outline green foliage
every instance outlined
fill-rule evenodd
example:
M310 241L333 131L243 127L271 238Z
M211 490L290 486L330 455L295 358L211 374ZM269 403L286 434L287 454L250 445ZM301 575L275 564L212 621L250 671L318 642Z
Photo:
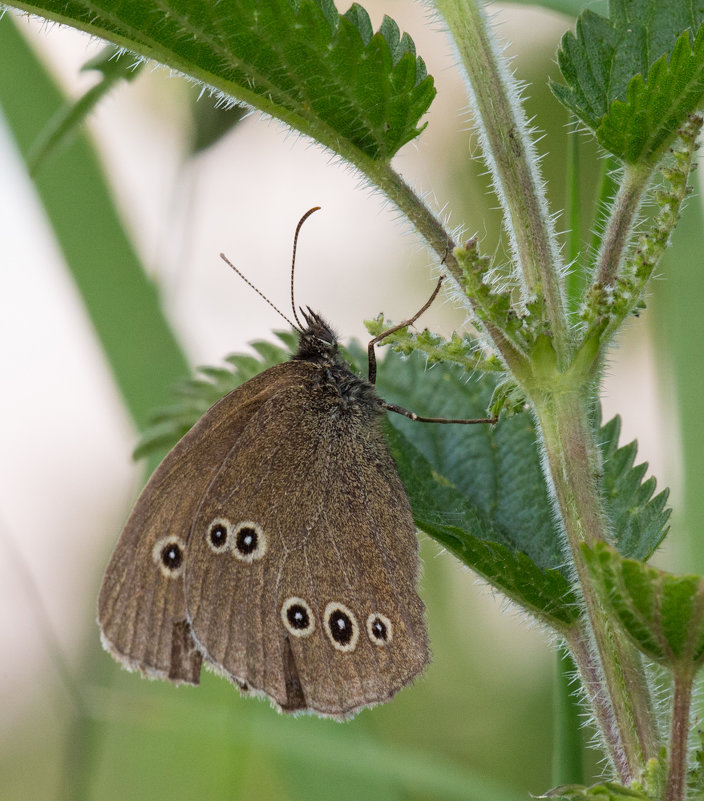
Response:
M607 8L607 0L541 0L537 3L536 0L517 0L518 4L538 6L555 11L559 12L565 15L577 16L587 4L592 11L606 12Z
M284 346L262 341L250 343L257 355L231 354L224 360L231 365L230 369L206 366L198 368L195 376L182 379L172 387L174 402L154 410L146 430L142 434L132 456L137 459L152 453L163 455L183 436L206 411L228 392L250 379L263 370L287 359L296 344L296 335L291 332L276 332Z
M389 419L430 463L434 472L455 487L502 530L509 533L501 541L521 550L543 569L556 569L564 564L561 535L554 523L536 444L536 430L529 414L518 414L494 427L418 424L395 415ZM602 486L619 548L627 556L645 557L651 554L665 535L669 510L665 509L666 491L653 498L654 483L652 478L643 482L647 465L633 466L636 448L634 443L619 448L620 419L616 418L601 428L595 421L604 462ZM418 413L439 416L480 416L491 398L494 382L487 378L468 378L462 371L439 365L427 371L421 357L402 360L386 357L379 372L378 388L385 399L404 404Z
M700 28L704 18L704 9L684 0L663 3L656 0L615 0L610 5L610 15L608 19L588 10L581 15L577 23L576 34L565 34L557 57L567 86L552 84L557 98L594 131L601 146L629 164L657 159L672 139L688 114L696 110L704 97L704 34Z
M587 347L591 345L594 359L599 355L599 349L594 346L606 344L629 314L639 315L645 307L644 297L654 270L661 260L677 222L685 199L691 192L688 180L698 146L697 141L702 125L702 115L691 114L680 129L666 164L660 168L662 183L653 196L659 212L640 236L637 245L624 261L612 286L596 280L590 288L580 311L580 317L585 325L584 342Z
M477 573L530 613L559 630L568 627L576 621L580 614L580 606L566 577L558 569L543 569L520 549L522 544L512 539L516 534L526 534L499 527L478 505L474 504L455 487L446 476L438 474L416 448L397 430L389 423L387 427L387 438L411 502L416 525L436 540Z
M564 622L574 616L567 578L558 571L564 564L561 536L555 527L550 510L551 505L540 466L533 424L529 414L519 414L495 427L418 424L393 414L388 422L404 436L391 439L392 449L407 487L418 526L435 536L468 564L517 600L521 586L525 593L524 604L532 609L541 608ZM418 356L404 361L387 357L379 374L379 391L385 399L401 403L419 413L440 416L480 416L492 397L495 382L485 378L469 379L462 371L439 365L428 371Z
M444 544L463 561L524 607L559 627L576 617L576 602L568 582L562 534L550 513L551 503L542 473L534 425L529 414L518 414L494 427L423 425L392 415L389 421L405 438L389 438L413 507L417 526ZM653 497L654 479L643 481L647 465L633 466L636 444L619 447L620 420L616 418L599 430L598 437L604 459L603 490L614 535L623 554L644 558L650 555L665 535L669 511L665 506L667 491ZM379 374L379 390L385 399L401 402L421 414L480 416L490 399L494 384L486 379L468 381L463 372L440 365L426 372L419 357L401 361L387 357Z
M498 331L504 344L503 354L511 369L517 377L542 368L541 361L553 367L555 353L550 340L550 326L546 318L545 300L541 295L528 299L518 307L515 301L515 287L505 286L505 279L497 279L492 273L491 259L479 252L477 238L471 238L463 246L455 248L454 253L461 270L460 282L468 297L472 299L473 310L478 322L487 332ZM533 364L529 363L528 354L533 358Z
M657 662L676 668L680 666L701 665L704 655L704 578L693 575L676 576L633 559L625 559L606 543L598 543L591 549L583 545L585 557L603 598L626 632L646 655Z
M700 801L704 794L704 731L699 725L693 735L696 746L691 764L692 764L688 779L688 784L696 793L693 797Z
M651 159L659 155L675 134L688 115L700 106L704 97L704 27L700 27L692 44L689 31L685 31L678 39L669 57L664 55L653 64L645 78L638 73L629 83L624 101L615 100L597 130L597 138L605 148L628 163Z
M386 162L406 143L420 134L419 121L432 101L436 91L422 59L416 56L414 43L407 34L401 35L396 23L386 16L378 32L374 33L366 10L354 3L344 15L338 15L332 0L279 0L263 3L253 0L240 0L230 3L213 3L208 0L169 0L157 3L152 0L121 0L100 4L49 0L43 3L16 3L17 7L68 24L174 68L222 92L269 113L352 160L363 157Z
M488 409L489 415L497 418L502 417L505 419L513 415L526 411L529 407L525 393L514 379L506 378L496 385Z

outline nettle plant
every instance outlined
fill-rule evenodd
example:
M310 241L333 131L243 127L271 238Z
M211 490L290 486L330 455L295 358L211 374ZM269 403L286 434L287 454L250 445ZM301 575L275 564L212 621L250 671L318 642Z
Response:
M220 101L232 98L279 119L354 166L370 185L392 202L436 254L474 326L446 340L427 331L401 330L386 342L405 355L415 354L401 364L388 360L378 383L384 397L439 416L445 409L469 414L485 411L501 418L494 428L413 426L407 419L387 422L388 438L420 528L553 633L576 669L582 701L599 733L608 780L596 787L560 786L551 795L676 800L704 795L703 751L691 747L691 694L697 670L704 660L704 577L674 576L646 564L666 534L666 491L654 496L655 479L644 480L645 466L634 466L635 446L618 447L619 419L601 425L599 391L606 354L624 321L643 310L649 282L667 245L687 193L702 118L696 109L704 102L704 5L689 0L613 0L608 18L586 11L557 54L564 82L551 87L559 100L598 141L613 169L607 173L597 213L600 247L581 255L581 264L590 263L575 282L577 251L556 234L519 90L478 0L435 0L465 73L482 152L503 212L510 253L505 263L484 253L476 237L456 243L441 221L391 166L394 155L426 126L421 122L436 95L433 82L408 36L387 16L375 33L365 10L356 4L341 16L331 0L209 2L209 0L12 3L19 8L79 28L146 60L157 60L206 86ZM230 369L206 369L198 379L185 383L177 403L157 415L139 452L153 451L176 441L218 397L287 355L284 348L258 345L260 358L232 356ZM456 367L425 372L425 364L448 363ZM389 324L381 319L367 325L375 335ZM106 87L120 71L110 64Z

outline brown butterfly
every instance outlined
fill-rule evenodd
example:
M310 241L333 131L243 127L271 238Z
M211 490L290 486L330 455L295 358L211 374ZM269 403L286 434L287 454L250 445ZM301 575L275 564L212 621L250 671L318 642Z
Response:
M386 701L425 669L429 654L423 604L416 591L418 568L417 541L409 501L381 431L381 415L388 409L428 422L496 422L423 418L378 398L373 384L376 371L374 345L392 332L415 321L432 302L441 284L418 314L369 343L369 380L354 374L339 353L336 336L326 321L309 309L300 320L293 305L300 346L291 360L264 371L218 401L165 457L137 501L106 570L99 596L98 617L104 647L126 668L177 682L198 684L202 663L225 675L243 691L267 695L282 712L309 711L338 718L349 716L364 707ZM294 256L299 229L313 208L299 222L294 239Z

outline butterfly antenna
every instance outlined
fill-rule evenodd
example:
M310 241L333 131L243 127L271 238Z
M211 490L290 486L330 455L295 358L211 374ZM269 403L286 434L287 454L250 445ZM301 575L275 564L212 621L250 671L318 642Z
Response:
M294 317L300 329L304 328L298 316L296 309L294 295L294 275L297 244L300 230L303 224L313 213L321 208L319 205L310 209L302 216L297 225L294 236L291 270L291 303Z
M296 316L298 326L295 324L268 298L236 267L231 263L224 253L220 253L221 259L247 284L277 312L293 329L300 331L302 327Z

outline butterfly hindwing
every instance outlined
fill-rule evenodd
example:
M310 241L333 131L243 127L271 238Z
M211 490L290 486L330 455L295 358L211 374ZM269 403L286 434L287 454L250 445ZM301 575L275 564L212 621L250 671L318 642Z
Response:
M380 430L377 405L341 400L338 390L327 381L325 369L307 361L294 361L278 375L278 388L252 413L204 494L194 519L185 569L186 605L194 636L208 659L241 687L266 694L283 710L307 709L340 718L368 705L385 701L421 671L429 659L422 603L416 592L417 544L408 501Z

